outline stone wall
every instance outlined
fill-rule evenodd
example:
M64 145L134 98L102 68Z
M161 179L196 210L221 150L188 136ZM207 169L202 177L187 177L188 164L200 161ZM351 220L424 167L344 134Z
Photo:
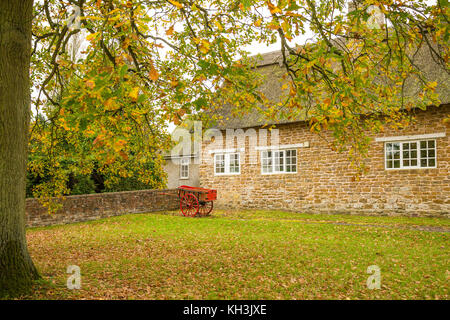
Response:
M384 163L384 142L372 142L367 163L368 171L359 181L355 180L355 171L351 169L347 156L333 151L328 147L326 141L310 131L306 123L300 122L278 125L280 140L280 144L294 144L309 142L309 147L297 149L297 174L277 174L265 175L261 174L260 154L258 150L256 163L249 163L249 140L246 141L244 151L240 153L241 159L241 175L214 176L213 155L206 151L207 145L203 147L202 162L200 166L200 183L202 187L218 189L218 199L216 203L218 207L271 209L278 209L316 213L353 213L393 215L397 214L413 216L450 216L450 143L449 128L442 121L450 112L450 105L433 107L425 111L415 110L416 123L407 129L396 131L387 128L379 137L430 134L445 132L445 137L436 138L437 148L437 168L421 169L386 170ZM239 148L244 146L236 143L234 147Z
M85 221L127 214L149 212L167 210L175 210L179 208L179 203L176 196L176 189L168 189L166 190L147 190L94 194L74 196L69 196L62 200L63 206L59 211L54 214L49 214L46 208L41 205L37 199L26 199L27 226L30 227L72 223Z

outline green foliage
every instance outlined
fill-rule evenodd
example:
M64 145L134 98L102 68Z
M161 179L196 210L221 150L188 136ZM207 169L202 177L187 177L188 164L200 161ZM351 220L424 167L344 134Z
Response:
M90 176L80 176L80 175L74 178L74 184L72 188L71 189L71 194L76 195L88 194L95 193L96 187L94 182Z

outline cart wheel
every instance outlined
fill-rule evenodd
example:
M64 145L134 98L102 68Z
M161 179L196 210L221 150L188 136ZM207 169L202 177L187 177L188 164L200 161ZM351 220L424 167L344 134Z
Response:
M199 212L201 216L206 216L210 214L213 209L213 201L209 201L201 203L199 208Z
M180 201L180 209L184 216L193 217L198 213L199 209L199 203L197 198L192 194L185 194Z

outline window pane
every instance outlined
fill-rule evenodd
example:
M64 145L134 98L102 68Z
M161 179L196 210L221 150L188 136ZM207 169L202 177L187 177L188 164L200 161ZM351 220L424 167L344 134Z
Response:
M435 159L429 159L428 162L428 166L430 167L434 167L436 164Z
M427 147L427 142L425 141L420 141L420 148L423 149Z
M421 167L427 167L427 160L425 159L421 159Z
M239 154L235 153L237 154L229 154L228 156L230 157L229 164L229 172L232 173L239 173Z
M215 157L216 162L215 165L215 172L218 173L225 173L225 155L223 154L216 154Z
M287 150L286 153L286 172L296 172L297 156L296 158L297 153L298 152L294 149L290 150Z
M428 143L428 148L435 148L435 141L433 140L429 140Z
M275 172L283 172L284 170L284 151L275 151L274 154L274 160Z
M262 172L265 173L271 173L273 169L272 166L272 152L270 151L263 151L262 153L261 151L261 156Z
M183 178L188 178L189 176L189 167L190 159L188 158L183 158L181 159L180 172L180 177Z
M394 168L400 168L400 161L399 160L395 160L394 163Z

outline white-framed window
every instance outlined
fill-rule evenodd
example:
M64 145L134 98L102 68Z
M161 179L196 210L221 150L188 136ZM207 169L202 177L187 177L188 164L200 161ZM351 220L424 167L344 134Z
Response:
M235 175L240 174L240 153L218 153L214 155L214 171L215 175Z
M190 158L182 158L180 164L180 179L189 179L189 170Z
M431 168L436 168L437 164L436 145L436 141L432 139L430 140L402 141L390 142L385 142L385 167L387 170L396 169L408 169Z
M267 150L261 151L261 173L264 174L291 173L297 173L297 149L290 149L288 150Z

